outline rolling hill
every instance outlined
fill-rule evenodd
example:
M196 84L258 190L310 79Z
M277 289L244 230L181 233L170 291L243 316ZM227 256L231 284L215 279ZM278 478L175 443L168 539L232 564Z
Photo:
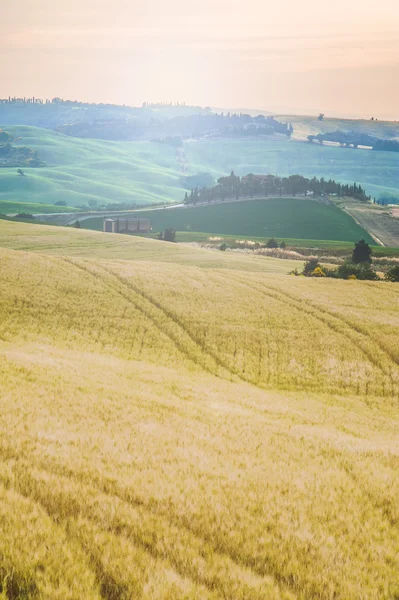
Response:
M309 279L285 275L292 265L287 261L208 251L147 239L106 235L99 232L3 222L0 252L3 284L0 288L0 334L2 418L0 422L0 540L2 595L11 598L114 600L141 599L322 600L391 600L399 595L397 560L399 549L398 405L399 369L397 286L389 283Z
M334 179L343 183L359 182L368 193L377 196L386 192L399 197L398 154L391 152L375 152L317 145L289 139L252 140L238 139L186 140L176 157L176 150L170 146L149 141L121 142L73 138L45 129L23 126L7 126L7 130L16 138L20 138L19 143L38 151L40 158L48 164L45 168L25 169L26 177L18 177L15 169L0 169L0 200L52 204L61 200L66 201L69 206L77 206L95 202L99 205L122 202L140 204L177 201L185 197L181 181L183 175L205 172L211 174L215 179L233 170L239 175L254 173L270 173L283 176L299 173L308 177L316 176Z
M27 177L19 177L14 169L0 169L0 199L19 202L25 200L31 202L53 204L57 201L66 201L69 206L87 205L91 201L100 204L118 202L137 203L141 204L179 199L183 191L180 185L174 149L168 146L149 142L114 142L73 138L47 130L23 126L11 126L6 129L16 138L21 138L20 143L37 150L41 158L47 163L47 168L23 169Z
M332 118L325 117L320 122L316 117L300 115L283 115L277 117L279 120L292 122L294 129L293 139L298 139L305 140L311 134L325 133L338 130L346 132L352 131L354 132L363 133L383 139L399 139L399 121L386 121L358 119Z

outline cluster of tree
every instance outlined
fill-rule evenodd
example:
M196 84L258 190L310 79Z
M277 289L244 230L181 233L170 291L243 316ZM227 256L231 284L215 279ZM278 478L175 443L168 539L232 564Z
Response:
M70 100L57 97L50 99L47 98L45 99L34 97L16 97L8 96L8 98L0 99L0 104L40 104L44 105L53 104L60 104L68 106L81 107L95 106L108 107L114 107L127 106L125 105L121 105L105 103L94 103L84 102L76 100Z
M347 260L336 269L331 269L321 265L315 257L305 263L302 274L307 277L326 277L342 279L379 280L379 277L371 265L372 261L372 250L365 240L361 238L354 246L351 258ZM388 270L385 275L385 281L399 282L399 266L397 265ZM296 269L292 274L299 275Z
M375 142L373 146L373 150L381 151L398 152L399 152L399 142L395 140L386 140L380 139Z
M91 103L65 99L57 97L44 100L36 98L10 98L0 101L0 121L5 124L17 123L52 129L74 137L113 140L126 140L177 137L185 138L211 136L258 136L278 133L289 137L293 131L292 125L288 123L281 123L273 117L260 115L255 117L242 113L215 113L208 107L189 106L182 103L144 103L142 107L136 107L103 103Z
M84 115L84 119L58 125L54 129L59 132L75 137L114 140L130 140L141 138L171 145L176 147L182 144L182 138L195 138L207 136L254 136L269 135L278 133L290 137L293 131L292 123L282 123L271 117L259 116L255 117L245 114L221 114L202 112L197 113L181 114L167 118L157 117L148 119L145 115L138 115L134 117L114 118L108 116L104 118L93 118L89 119Z
M39 98L31 97L22 97L24 98L13 97L9 96L9 97L4 99L0 99L0 104L48 104L52 102L48 99L44 100Z
M157 109L164 108L185 108L202 110L201 106L193 105L188 105L184 102L157 102L153 103L149 102L143 102L142 105L143 108ZM211 110L208 106L205 110L209 111Z
M0 168L29 167L40 167L45 166L45 163L41 160L37 151L25 146L14 146L13 144L14 140L11 134L3 130L0 130ZM23 175L22 169L18 169L18 174Z
M374 204L380 205L384 206L390 204L399 204L399 197L387 192L380 194L379 198L377 199L374 198Z
M69 136L83 138L93 138L95 139L127 141L137 138L143 135L145 128L137 119L97 119L90 121L77 121L72 123L56 126L54 130Z
M163 233L162 231L158 234L157 239L170 242L175 242L176 240L176 230L172 228L166 228Z
M284 134L289 137L293 131L292 124L286 123L282 123L271 117L265 117L261 115L254 117L244 113L219 113L211 113L207 114L197 113L199 114L181 115L164 121L160 127L165 133L174 134L178 134L184 137L223 136L252 135L268 135L276 133Z
M232 171L229 176L218 178L217 185L210 187L192 188L190 194L186 192L184 200L185 204L192 204L224 200L226 199L247 197L275 195L282 196L312 195L318 197L331 194L350 197L362 201L370 200L361 186L357 184L341 184L331 179L327 180L314 177L310 179L297 174L286 177L280 177L273 175L259 175L249 174L241 178Z
M315 141L322 144L326 141L338 143L343 147L352 147L357 148L361 146L371 147L373 150L380 151L386 151L399 152L399 142L392 140L384 140L368 134L354 131L345 132L337 130L338 131L324 133L320 133L316 135L309 135L307 139L311 142Z
M107 211L126 211L133 210L137 208L137 204L133 203L110 203L106 205L99 208L106 210Z

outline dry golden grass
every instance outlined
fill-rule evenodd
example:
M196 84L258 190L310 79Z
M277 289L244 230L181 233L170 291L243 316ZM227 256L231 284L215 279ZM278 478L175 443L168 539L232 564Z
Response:
M311 280L286 276L287 261L230 256L158 242L8 223L1 231L0 342L0 532L0 574L4 584L1 598L138 599L394 599L399 597L399 526L398 291L394 284ZM39 253L12 250L38 244ZM66 238L56 247L55 230Z

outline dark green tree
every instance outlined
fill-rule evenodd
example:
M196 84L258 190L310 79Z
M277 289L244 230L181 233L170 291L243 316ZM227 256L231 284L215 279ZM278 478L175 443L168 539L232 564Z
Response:
M368 244L367 244L363 238L356 243L352 253L352 263L356 264L363 263L371 263L371 258L372 250Z
M177 241L176 240L176 231L172 228L168 228L166 229L165 230L163 236L164 241L173 242Z

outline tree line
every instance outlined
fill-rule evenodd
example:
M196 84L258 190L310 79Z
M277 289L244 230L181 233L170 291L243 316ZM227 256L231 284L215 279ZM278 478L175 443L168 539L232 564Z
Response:
M350 147L357 148L361 146L371 147L373 150L380 151L386 151L399 152L399 142L395 140L389 140L383 139L364 133L351 131L347 132L338 130L334 132L320 133L316 135L309 135L307 138L309 142L317 142L322 144L326 141L338 143L343 147Z
M290 274L297 275L302 275L306 277L324 277L354 280L358 279L363 280L377 281L381 279L372 267L372 248L366 243L364 239L360 239L354 246L351 257L346 260L336 268L330 268L320 264L317 258L313 258L306 262L301 273L296 269ZM394 265L387 270L384 275L385 281L394 282L399 282L399 265Z
M256 196L298 196L296 195L319 197L331 195L346 196L362 201L372 200L359 183L343 184L331 179L327 180L314 177L310 179L300 175L293 175L286 177L281 177L274 175L259 175L249 174L240 178L232 171L230 175L217 179L217 185L209 187L193 188L190 193L185 192L184 203L194 205L198 202L224 201L226 199L252 198Z

